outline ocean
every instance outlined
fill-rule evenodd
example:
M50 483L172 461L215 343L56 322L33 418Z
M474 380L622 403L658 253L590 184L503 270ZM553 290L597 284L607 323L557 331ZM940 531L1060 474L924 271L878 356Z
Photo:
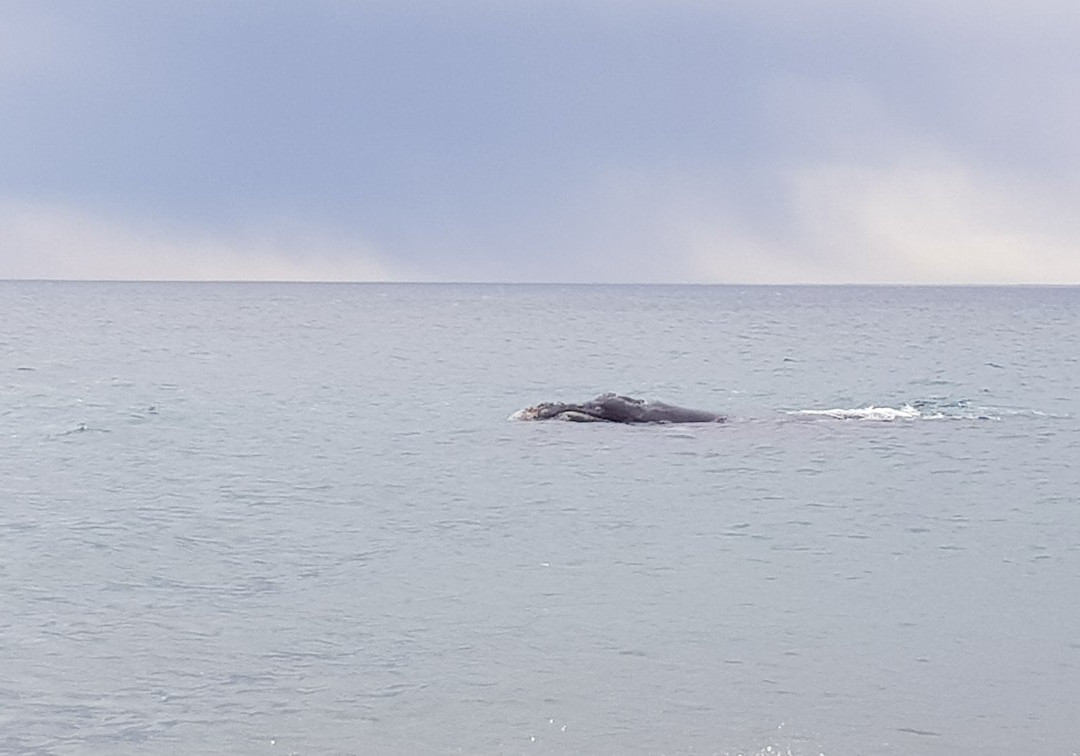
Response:
M6 282L0 290L0 754L919 754L1078 753L1080 738L1080 289L830 287L92 283ZM725 424L635 426L509 420L515 410L546 400L580 401L607 391L725 413Z

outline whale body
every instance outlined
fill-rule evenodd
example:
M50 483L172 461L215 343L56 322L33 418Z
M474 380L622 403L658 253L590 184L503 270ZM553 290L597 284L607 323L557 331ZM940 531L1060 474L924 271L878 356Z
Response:
M650 401L623 396L612 393L605 393L585 402L579 403L546 402L520 410L511 415L511 419L526 420L538 420L557 419L580 422L611 422L628 424L649 423L690 423L725 422L726 416L709 411L685 408L656 401Z

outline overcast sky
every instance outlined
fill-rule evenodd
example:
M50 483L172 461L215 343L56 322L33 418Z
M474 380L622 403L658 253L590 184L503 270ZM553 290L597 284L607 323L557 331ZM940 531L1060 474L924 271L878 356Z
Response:
M371 280L773 283L1080 283L1080 3L1075 0L775 0L281 0L258 2L207 0L0 0L0 278Z

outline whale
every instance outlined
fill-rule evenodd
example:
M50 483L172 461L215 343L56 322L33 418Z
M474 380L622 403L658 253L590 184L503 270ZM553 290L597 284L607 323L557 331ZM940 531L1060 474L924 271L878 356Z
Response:
M685 408L657 401L644 400L611 393L605 393L582 403L546 402L517 411L510 416L513 420L544 420L555 419L578 422L605 422L629 424L710 423L724 422L728 419L724 415L709 411Z

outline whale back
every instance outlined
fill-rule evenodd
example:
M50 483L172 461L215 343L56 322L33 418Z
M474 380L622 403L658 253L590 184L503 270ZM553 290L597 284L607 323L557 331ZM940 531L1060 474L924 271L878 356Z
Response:
M512 419L535 420L560 419L578 422L608 422L628 424L641 423L686 423L723 422L727 419L722 415L709 411L686 408L655 401L650 401L624 396L609 392L582 403L545 402L519 411L511 415Z

